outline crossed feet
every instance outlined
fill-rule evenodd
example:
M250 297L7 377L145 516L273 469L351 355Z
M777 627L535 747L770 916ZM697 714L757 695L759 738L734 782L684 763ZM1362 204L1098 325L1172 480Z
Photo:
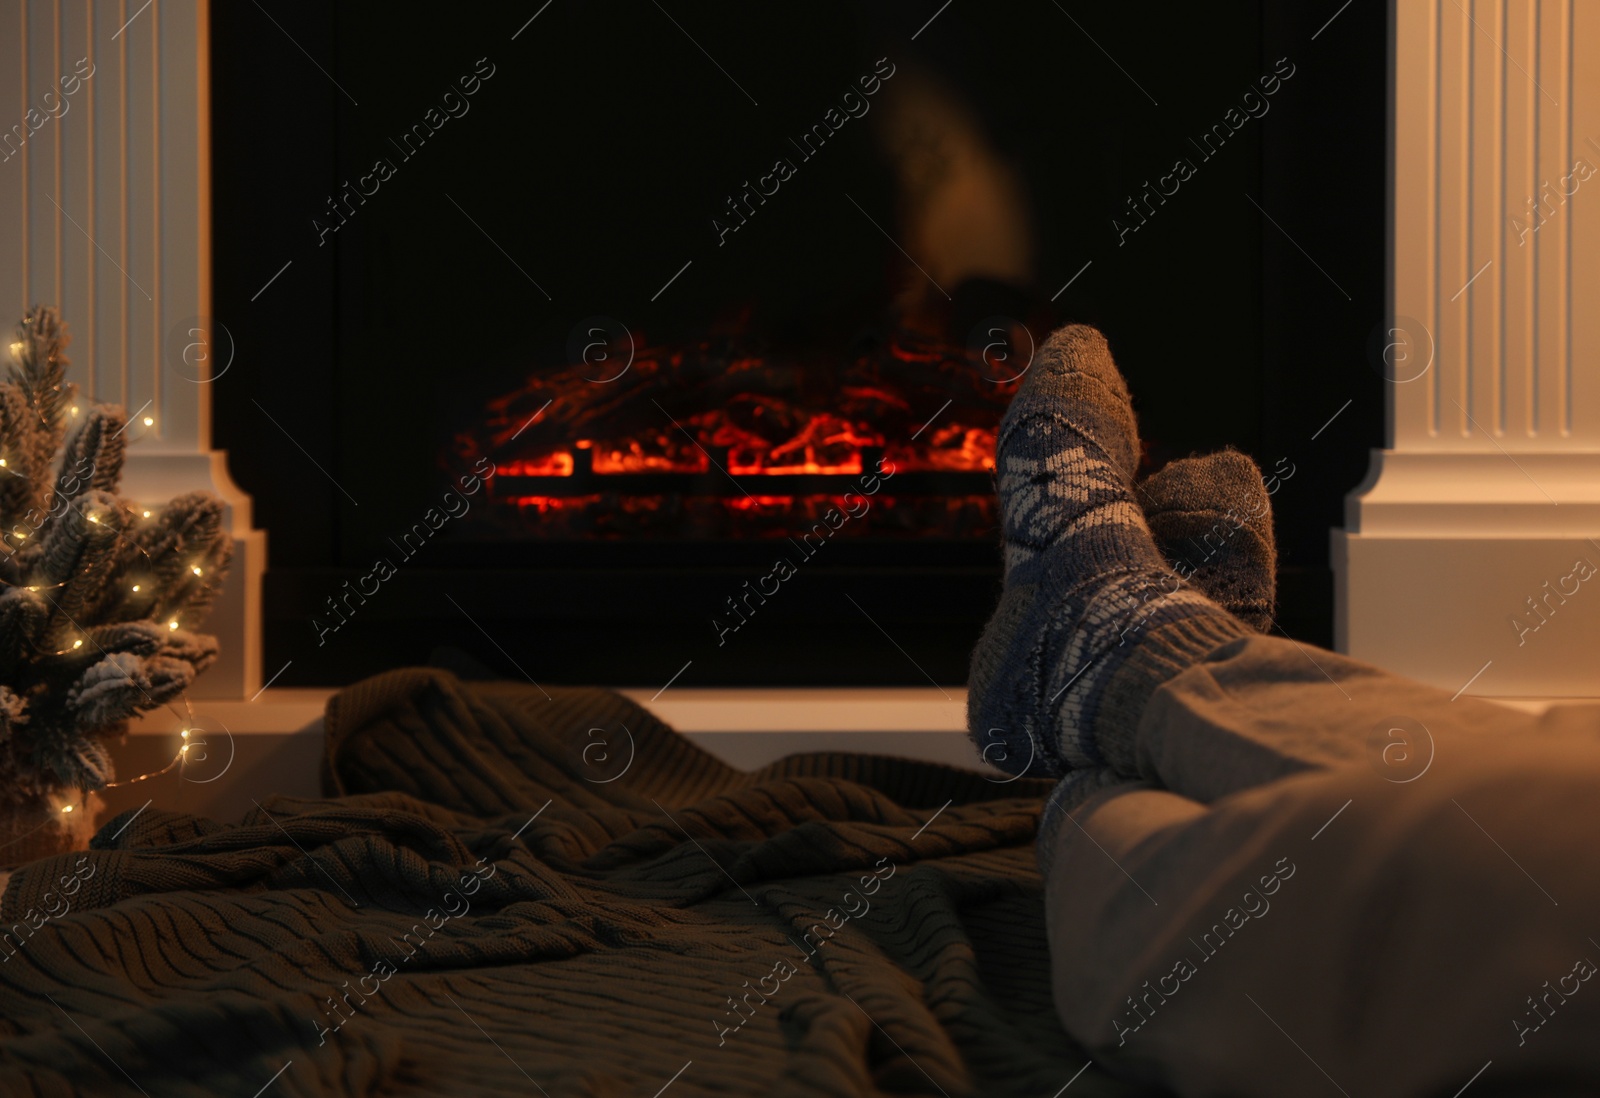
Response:
M990 760L1014 773L1106 781L1137 776L1133 741L1143 705L1160 685L1220 645L1270 627L1274 601L1275 554L1269 498L1260 471L1250 458L1233 450L1173 462L1139 484L1134 481L1140 450L1130 394L1100 331L1073 324L1055 332L1041 348L999 426L996 463L1005 563L1003 595L974 652L969 681L968 732Z

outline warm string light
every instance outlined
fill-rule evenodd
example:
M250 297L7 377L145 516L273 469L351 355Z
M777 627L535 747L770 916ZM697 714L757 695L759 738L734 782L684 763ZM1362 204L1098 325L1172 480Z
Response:
M82 649L84 643L82 638L73 639L71 647L46 653L36 648L37 653L58 656L70 655ZM26 586L28 590L35 592L42 590L40 585L13 584L8 581L0 580L0 585L12 587ZM178 617L173 617L167 621L168 632L175 632L181 627ZM146 561L154 561L149 552L142 546L134 542L134 548L145 557ZM203 577L205 571L199 564L190 564L190 570L197 577ZM87 520L98 525L101 521L99 515L84 513ZM49 586L50 591L65 587L69 581L65 580ZM141 591L143 583L135 583L131 585L131 592L137 593ZM94 569L85 568L82 574L86 575ZM142 516L149 517L151 512L145 509ZM118 531L118 542L122 542L122 533ZM135 509L125 508L129 514L133 514ZM170 767L156 773L165 773ZM18 533L19 538L27 535Z
M149 551L136 542L132 544L136 551L143 555L147 562L153 561ZM14 529L11 534L20 541L29 536L27 532ZM145 519L150 518L153 513L149 508L138 512ZM99 523L100 519L97 515L93 516L86 515L89 521ZM129 507L124 509L128 515L136 514L137 509ZM11 548L0 538L0 546L11 552ZM11 586L19 586L5 581L0 579L0 585ZM64 586L66 580L59 584L53 585L52 589ZM91 569L85 569L85 575Z
M42 424L48 426L49 422L35 394L33 398L32 405ZM0 470L4 470L10 475L24 479L29 479L26 475L10 469L6 458L0 457ZM24 344L14 341L10 346L12 355L20 361L20 353ZM29 532L13 529L10 535L21 541L29 537ZM147 427L154 427L154 417L147 415L142 417L142 423ZM69 407L70 415L77 416L80 412L80 407L75 404ZM0 536L0 548L4 548L8 552L13 552L12 548ZM50 391L59 394L65 388L59 384L51 387ZM141 513L144 519L152 518L152 510L144 509ZM99 523L99 517L89 515L89 521ZM138 549L149 559L149 555L142 546ZM127 508L129 514L134 514L135 508Z
M55 590L66 586L67 581L63 581L46 587L42 587L37 584L29 584L13 583L0 579L0 586L23 588L32 592L38 592L42 590Z
M159 770L145 773L135 777L107 783L103 788L114 788L133 784L161 776L184 764L186 760L186 753L190 745L188 741L191 729L195 722L193 712L186 694L179 697L185 712L181 714L170 702L162 704L186 725L181 732L183 742L171 762Z
M26 586L28 590L37 592L43 588L38 585L15 584L0 578L0 586L7 587L15 587ZM151 517L153 513L150 509L139 509L128 507L123 509L130 515L140 514L143 518L147 519ZM134 548L149 562L153 560L149 552L135 541ZM20 541L29 537L28 532L15 529L10 533ZM85 517L90 523L101 524L101 515L85 513ZM54 590L64 587L69 581L65 580L43 589ZM13 552L10 547L0 540L0 546L6 548L8 552ZM93 568L86 568L83 574L88 574ZM141 588L136 584L132 590L137 591ZM194 574L202 574L196 569ZM122 536L119 531L119 543Z
M188 750L192 745L189 741L191 727L185 727L180 732L183 742L171 761L159 770L144 773L131 778L106 783L101 789L110 789L134 784L162 776L185 764ZM160 703L187 725L192 726L194 722L194 715L186 694L180 696L177 700L182 702L185 712L180 714L171 702ZM63 807L62 811L65 815L73 810L70 804ZM171 625L176 628L175 620Z
M78 639L73 641L71 648L59 648L49 653L43 653L35 648L37 655L68 656L83 647L83 639ZM27 586L28 591L40 591L41 587L36 584L14 584L0 578L0 583L7 587L16 587ZM166 624L167 632L176 632L181 626L177 618L170 618ZM196 576L205 576L205 569L197 565L189 565L189 570ZM56 591L68 585L66 579L62 579L61 583L50 584L49 591ZM130 587L134 594L140 593L145 584L137 583ZM150 561L150 554L140 544L133 545ZM99 522L97 515L87 515L91 522ZM128 514L133 514L133 509L127 507ZM88 568L84 568L83 575L88 575ZM144 515L149 518L150 511L146 511ZM165 773L165 770L159 772Z

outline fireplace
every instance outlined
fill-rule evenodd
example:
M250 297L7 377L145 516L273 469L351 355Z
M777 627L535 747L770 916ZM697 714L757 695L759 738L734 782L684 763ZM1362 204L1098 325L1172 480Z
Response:
M1277 496L1285 630L1317 642L1332 639L1326 531L1382 434L1381 379L1336 348L1363 345L1382 312L1382 13L1352 10L1307 53L1315 19L1265 4L1230 20L1186 10L1156 39L1142 34L1138 13L1041 10L1003 19L958 5L772 5L730 21L713 6L552 6L529 19L460 21L420 32L361 4L276 11L280 31L249 6L213 10L214 78L215 305L240 354L211 390L218 439L270 536L264 663L279 685L335 684L406 662L440 661L469 673L631 685L959 685L1001 577L992 475L995 427L1035 349L1055 325L1077 319L1106 329L1140 407L1147 465L1229 444L1297 468L1293 489ZM1240 95L1290 53L1297 73L1175 196L1149 190ZM275 54L242 46L265 34L290 35L325 68L286 73ZM1337 409L1336 446L1308 450L1308 436ZM1335 293L1301 248L1339 275Z

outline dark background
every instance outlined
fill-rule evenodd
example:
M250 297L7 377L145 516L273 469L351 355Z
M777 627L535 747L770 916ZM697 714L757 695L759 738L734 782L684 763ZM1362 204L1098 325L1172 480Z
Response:
M715 5L685 1L475 5L446 20L435 5L265 2L212 8L215 313L237 344L236 364L215 385L215 438L269 533L267 666L295 661L278 685L329 684L458 649L503 674L657 687L692 660L680 683L961 683L970 646L999 591L996 546L852 544L809 566L723 646L710 622L727 596L771 566L764 545L581 544L490 548L454 538L432 543L334 633L321 606L448 488L455 474L440 453L464 413L539 365L563 363L572 326L595 313L615 316L656 342L696 335L745 309L777 347L829 348L878 317L907 265L845 194L893 231L893 186L866 117L851 123L720 248L711 224L726 196L777 158L880 57L935 73L975 109L993 146L1020 171L1032 206L1037 284L1025 290L1052 322L1085 321L1103 327L1134 391L1143 431L1161 458L1236 445L1270 469L1282 458L1296 470L1275 497L1283 629L1302 640L1332 642L1328 532L1382 437L1382 389L1366 350L1384 295L1385 4L1380 0L1316 3L1106 5L954 1L912 41L940 3ZM1192 144L1285 56L1297 67L1259 118L1203 163ZM484 57L496 71L409 161L392 144ZM1199 171L1120 247L1111 219L1181 156ZM398 169L323 245L329 198L384 156ZM649 298L689 259L695 262L654 304ZM1089 260L1093 264L1051 305L1048 299Z

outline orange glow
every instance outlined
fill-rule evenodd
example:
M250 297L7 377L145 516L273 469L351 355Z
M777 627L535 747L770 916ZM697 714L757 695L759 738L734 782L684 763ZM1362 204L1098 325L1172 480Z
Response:
M562 497L553 497L537 495L515 496L509 502L520 509L533 510L541 514L568 511L581 511L598 503L601 498L597 495Z
M741 465L730 463L729 472L738 475L791 475L814 474L858 474L862 472L862 464L858 453L854 458L838 464L821 464L814 460L814 452L808 448L806 452L806 460L796 464L765 466L759 464Z
M614 474L647 472L702 473L709 468L704 456L697 448L685 453L680 450L675 454L647 451L639 439L630 439L621 447L594 448L593 469L596 474Z
M888 457L895 467L913 471L938 471L959 472L993 471L996 440L996 430L992 428L971 428L953 423L931 432L931 439L926 447L900 446L889 448Z
M545 456L528 460L519 460L497 465L497 474L513 476L572 476L574 467L574 460L571 454L566 452L557 452Z
M491 399L472 429L456 434L453 461L490 460L499 475L488 485L495 506L481 521L502 537L573 538L667 537L716 539L785 537L812 528L852 492L871 497L870 511L850 523L850 536L989 538L996 522L990 484L998 420L1016 381L997 383L967 348L906 329L837 362L751 355L726 336L669 349L636 344L630 370L613 383L596 385L586 364L538 369L514 390Z
M737 476L858 475L870 471L862 450L884 447L883 439L825 413L815 417L792 438L775 445L726 425L713 436L713 444L727 447L726 472ZM895 469L920 472L985 472L994 470L995 429L971 427L954 422L929 430L921 440L887 446L884 453ZM704 451L685 440L656 435L608 444L582 438L573 444L574 449L591 451L593 473L599 476L644 473L705 473L711 469ZM497 472L510 476L574 476L575 465L573 451L560 451L499 464Z

